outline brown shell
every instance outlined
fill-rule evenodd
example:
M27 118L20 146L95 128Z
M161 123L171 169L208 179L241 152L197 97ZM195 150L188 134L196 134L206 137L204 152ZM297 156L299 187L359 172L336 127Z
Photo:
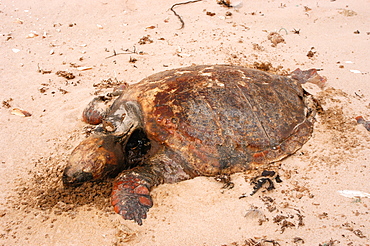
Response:
M273 75L265 72L238 66L221 65L205 66L195 66L162 72L148 77L132 87L120 98L114 103L124 103L131 100L138 102L142 109L143 115L143 124L150 140L165 146L179 153L186 162L199 173L203 175L214 175L223 171L230 172L241 171L249 168L255 164L267 163L279 160L293 153L303 145L312 134L312 122L306 118L303 89L296 81L284 76Z

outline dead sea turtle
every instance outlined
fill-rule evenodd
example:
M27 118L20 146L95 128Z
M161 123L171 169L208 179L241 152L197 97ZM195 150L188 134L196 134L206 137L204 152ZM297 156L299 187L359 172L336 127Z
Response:
M63 175L64 185L76 185L89 180L97 180L109 175L118 175L115 180L112 193L112 203L114 210L128 220L133 220L141 225L153 203L149 192L153 187L163 183L172 183L190 179L199 176L212 176L240 172L280 160L298 150L310 138L313 128L315 109L311 107L314 103L308 94L304 92L300 84L317 75L316 70L294 72L291 76L281 76L239 66L225 65L202 65L182 68L161 72L148 77L140 82L125 89L121 96L106 110L101 110L99 105L105 100L102 96L93 100L83 114L84 120L89 123L100 124L92 135L74 149Z

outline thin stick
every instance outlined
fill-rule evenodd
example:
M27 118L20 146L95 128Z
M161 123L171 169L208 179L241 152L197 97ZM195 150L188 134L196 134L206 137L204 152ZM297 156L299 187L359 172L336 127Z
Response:
M170 9L175 15L176 16L178 17L181 23L181 25L180 29L184 28L185 24L180 15L179 16L173 8L178 5L188 4L189 3L193 3L198 2L203 0L193 0L191 1L184 2L178 3L174 3L176 4L172 5Z
M288 32L286 28L282 28L277 32L281 33L279 32L283 30L287 33L285 34L288 35Z
M106 59L119 55L126 54L135 54L136 52L136 48L134 45L133 49L134 47L134 51L130 51L129 49L124 50L124 54L123 52L119 53L117 53L114 49L113 51L113 55L111 55L105 58Z

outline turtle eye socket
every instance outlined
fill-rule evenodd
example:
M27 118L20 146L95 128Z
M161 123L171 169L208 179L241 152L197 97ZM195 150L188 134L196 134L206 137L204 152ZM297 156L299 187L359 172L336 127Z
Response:
M113 132L117 129L116 128L113 123L109 121L103 120L103 124L102 124L104 131L109 132Z
M121 122L125 120L124 119L126 118L126 113L123 113L121 117Z

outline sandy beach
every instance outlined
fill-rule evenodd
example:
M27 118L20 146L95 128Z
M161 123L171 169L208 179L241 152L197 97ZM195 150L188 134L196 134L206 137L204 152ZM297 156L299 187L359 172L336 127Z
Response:
M286 0L230 1L231 8L212 0L205 0L172 6L178 2L171 0L156 2L146 0L56 1L20 1L2 0L0 4L1 57L0 62L0 129L0 245L185 245L222 246L277 245L370 245L370 132L355 120L358 115L370 121L370 2L365 0L290 1ZM276 189L270 191L262 190L250 197L253 187L250 182L257 172L239 173L230 176L234 185L232 189L223 188L223 184L210 177L200 177L179 183L159 185L152 192L154 204L142 226L125 220L115 213L110 204L111 180L95 183L87 183L77 188L64 188L61 179L62 173L72 149L91 132L91 127L81 121L82 112L94 96L110 92L121 83L133 84L154 73L175 68L203 64L232 64L264 69L274 73L287 74L297 68L304 69L316 68L328 80L323 88L308 83L306 88L320 104L323 110L318 114L311 139L292 156L272 164L270 168L279 174L283 182L276 184Z

